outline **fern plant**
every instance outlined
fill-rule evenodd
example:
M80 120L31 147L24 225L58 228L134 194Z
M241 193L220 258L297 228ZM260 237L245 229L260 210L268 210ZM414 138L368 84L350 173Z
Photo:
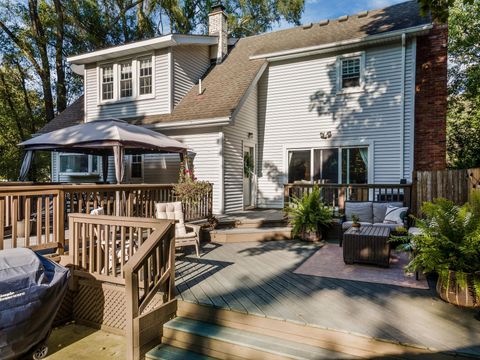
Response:
M292 226L292 234L296 237L303 237L306 232L321 234L325 229L331 225L333 216L332 208L324 204L321 198L321 193L319 187L315 185L311 193L306 193L301 197L294 197L285 210L286 214L290 217L290 223Z
M411 240L414 245L416 255L407 266L407 270L414 271L421 270L425 272L436 271L442 279L446 279L447 287L450 280L449 271L456 272L456 284L462 288L467 287L467 280L470 278L477 297L480 298L480 193L474 192L469 203L459 206L448 200L440 198L432 202L426 202L422 207L423 219L416 219L416 225L421 231L419 235L415 235Z

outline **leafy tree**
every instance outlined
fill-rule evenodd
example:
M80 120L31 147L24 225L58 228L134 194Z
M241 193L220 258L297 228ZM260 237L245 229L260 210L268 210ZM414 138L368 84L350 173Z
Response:
M446 21L449 20L449 13L450 9L451 9L457 5L457 0L418 0L420 5L421 13L424 15L430 13L432 14L433 18L442 23L448 22ZM472 5L476 0L460 0L465 5Z

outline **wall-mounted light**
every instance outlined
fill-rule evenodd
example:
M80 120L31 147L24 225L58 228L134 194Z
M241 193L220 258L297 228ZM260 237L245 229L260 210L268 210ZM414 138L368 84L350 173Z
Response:
M327 131L329 132L320 132L320 138L323 139L329 139L333 136L332 135L331 131Z
M253 138L253 132L248 132L248 138L251 139Z

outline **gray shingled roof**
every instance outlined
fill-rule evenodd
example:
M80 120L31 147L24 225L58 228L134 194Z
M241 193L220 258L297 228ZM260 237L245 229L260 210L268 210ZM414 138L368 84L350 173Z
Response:
M307 27L303 26L244 38L240 39L224 61L220 64L214 66L202 81L203 95L198 95L198 87L194 86L185 96L175 108L171 114L155 115L126 119L130 122L136 124L150 124L185 120L206 119L230 116L255 78L265 61L264 59L249 60L251 56L321 45L409 28L430 23L430 17L420 17L418 3L414 0L391 6L383 9L370 11L366 14L353 15L343 20L330 20L327 24L323 22ZM41 131L44 132L79 123L83 117L83 97L54 119Z

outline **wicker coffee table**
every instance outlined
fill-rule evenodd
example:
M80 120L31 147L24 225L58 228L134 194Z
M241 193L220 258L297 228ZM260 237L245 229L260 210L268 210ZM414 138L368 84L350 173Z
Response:
M390 244L387 242L390 235L390 229L386 227L362 226L358 230L353 228L348 229L343 235L343 256L345 264L361 263L377 265L385 267L389 267L390 251Z

